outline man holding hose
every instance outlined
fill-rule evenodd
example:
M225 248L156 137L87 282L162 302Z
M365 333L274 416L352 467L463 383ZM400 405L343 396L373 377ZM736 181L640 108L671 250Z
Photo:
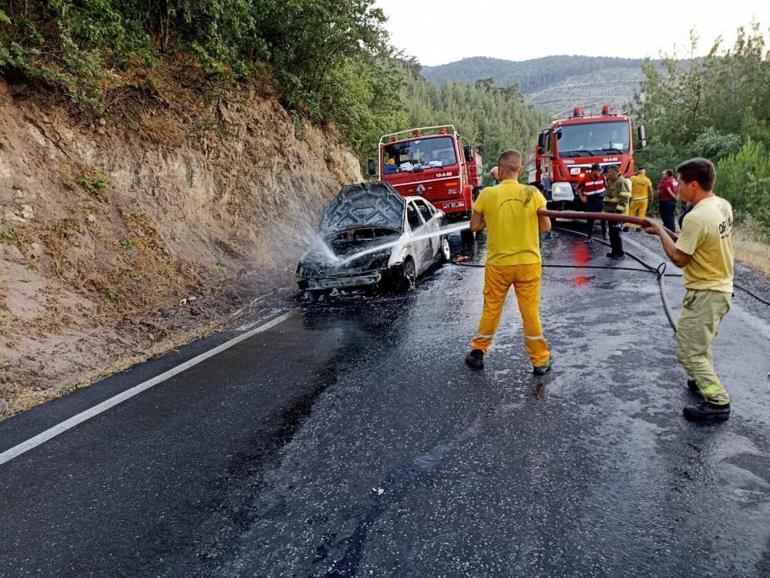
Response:
M676 354L689 376L688 386L692 393L699 395L703 399L700 403L685 407L683 413L687 418L703 421L724 421L730 417L730 401L728 393L715 373L712 354L712 345L723 317L730 309L733 287L734 255L732 237L733 212L729 202L714 195L712 191L716 176L713 164L708 159L696 158L684 162L677 167L680 199L692 204L692 209L684 218L679 239L674 243L661 224L654 222L644 230L659 237L666 255L674 264L683 269L683 283L686 291L676 333Z
M473 369L483 369L484 357L491 346L510 286L514 288L523 324L525 344L535 375L543 375L551 369L549 348L543 334L539 310L541 278L541 261L539 233L551 231L550 217L538 217L537 211L546 207L546 201L541 192L534 187L521 184L517 180L522 167L522 155L519 151L509 150L501 154L498 161L499 185L483 189L474 203L470 229L475 232L487 228L487 255L485 274L483 314L465 362Z

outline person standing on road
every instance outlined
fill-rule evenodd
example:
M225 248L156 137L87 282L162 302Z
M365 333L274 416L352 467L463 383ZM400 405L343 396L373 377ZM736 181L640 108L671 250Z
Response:
M621 175L617 165L610 165L605 168L606 174L607 191L604 200L604 212L620 214L625 214L627 210L631 196L631 189L628 180ZM625 258L621 235L621 223L617 222L609 222L609 233L611 248L611 252L606 255L609 257L617 260Z
M683 269L683 282L686 292L676 334L676 354L688 375L688 388L704 400L695 405L686 406L683 411L685 417L703 421L724 421L730 417L730 401L728 393L716 374L713 363L712 346L722 319L730 308L733 290L734 256L732 236L733 211L729 202L713 194L712 190L716 176L714 165L705 158L696 158L683 162L677 169L680 199L692 204L692 209L684 218L680 235L676 243L656 221L646 231L659 237L666 255L674 264Z
M497 166L494 166L490 171L490 177L492 181L492 186L498 185L500 182L499 178L499 174L498 172L499 170Z
M673 176L673 170L667 169L662 172L662 179L658 185L660 214L664 226L672 232L676 232L675 217L675 213L677 194L677 183Z
M605 180L601 172L601 167L597 162L591 166L591 170L586 177L586 180L582 181L577 185L576 192L586 212L602 212L604 196L606 192L606 185ZM586 227L587 241L591 240L593 235L594 223L594 219L588 219ZM606 221L601 221L602 233L603 238L606 238Z
M546 199L536 187L520 184L517 179L522 168L522 155L519 151L509 150L501 153L498 162L500 185L484 188L474 204L470 227L472 231L480 231L486 227L488 243L485 276L483 311L478 330L465 361L472 369L483 369L484 357L490 349L510 287L514 288L523 324L525 344L535 375L543 375L551 369L549 348L544 336L539 312L541 277L540 233L547 233L552 229L549 217L539 217L536 212L546 206Z
M651 180L647 177L645 168L641 167L637 170L635 175L631 177L631 199L629 213L630 216L643 219L646 218L648 207L653 199L653 189ZM642 226L636 226L637 233L642 230Z

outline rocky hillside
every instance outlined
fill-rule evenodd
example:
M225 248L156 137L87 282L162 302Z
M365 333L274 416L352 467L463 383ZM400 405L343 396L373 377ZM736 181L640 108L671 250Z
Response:
M293 266L303 244L299 232L315 227L322 207L342 184L362 179L357 158L341 144L333 130L323 130L289 115L270 91L256 82L202 97L194 85L187 86L172 73L137 88L115 94L104 117L86 120L66 103L54 104L34 89L12 86L0 80L0 400L0 415L22 410L105 372L167 349L209 328L263 292L291 286Z
M575 106L592 107L607 103L617 110L621 110L630 102L642 79L642 60L605 57L567 56L550 56L526 61L512 61L482 57L469 58L443 65L423 68L422 73L427 80L438 84L451 80L471 83L481 79L492 78L501 86L517 85L529 103L546 112L555 114Z

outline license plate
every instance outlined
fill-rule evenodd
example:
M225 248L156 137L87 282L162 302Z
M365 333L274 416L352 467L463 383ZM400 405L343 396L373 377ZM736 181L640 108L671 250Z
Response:
M443 204L444 208L451 208L464 207L466 203L462 202L454 202L450 203L447 203Z

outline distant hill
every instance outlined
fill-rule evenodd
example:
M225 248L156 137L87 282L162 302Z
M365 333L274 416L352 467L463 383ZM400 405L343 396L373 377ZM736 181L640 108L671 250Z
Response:
M481 79L492 78L501 86L517 85L529 103L548 113L558 113L579 105L585 108L598 107L605 103L620 111L630 102L643 77L642 68L643 59L629 59L606 57L567 56L550 56L526 61L513 61L483 57L474 57L438 66L424 66L421 73L430 82L440 84L450 80L471 83Z

